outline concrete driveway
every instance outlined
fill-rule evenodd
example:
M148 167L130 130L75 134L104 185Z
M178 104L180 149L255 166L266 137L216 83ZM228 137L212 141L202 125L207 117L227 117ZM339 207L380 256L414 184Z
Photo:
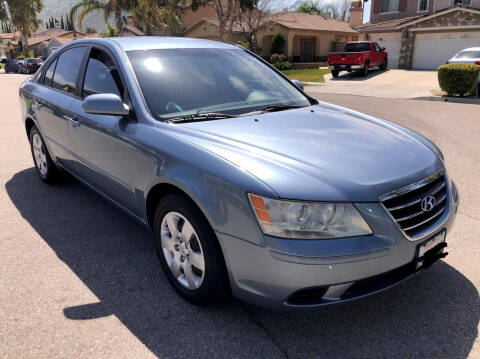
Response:
M314 95L321 99L348 106L410 126L435 140L444 151L451 172L459 185L462 199L455 229L447 237L450 255L420 275L387 292L356 302L302 314L274 313L230 299L220 306L201 308L187 304L174 293L160 269L151 235L133 220L72 179L59 186L47 186L37 178L19 111L18 86L25 76L0 73L0 209L0 358L338 358L480 358L478 330L480 312L480 278L478 229L480 225L480 145L480 131L475 113L478 107L470 105L338 95Z
M362 77L359 72L342 72L338 78L334 78L329 74L325 76L325 84L318 86L309 86L308 90L313 93L340 94L389 98L399 98L403 99L416 98L427 98L432 96L432 91L436 92L440 91L436 71L428 71L406 70L391 69L386 71L375 70L371 71L367 77Z

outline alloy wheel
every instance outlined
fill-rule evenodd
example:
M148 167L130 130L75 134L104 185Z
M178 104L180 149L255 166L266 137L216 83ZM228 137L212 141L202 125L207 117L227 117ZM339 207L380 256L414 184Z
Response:
M48 169L46 153L43 143L39 134L35 133L33 137L32 144L35 161L36 165L42 176L46 176Z
M187 289L192 290L198 289L201 285L203 281L205 272L205 261L202 247L195 230L190 222L182 215L176 212L169 212L162 218L161 229L161 244L164 257L169 268L172 274L181 285Z

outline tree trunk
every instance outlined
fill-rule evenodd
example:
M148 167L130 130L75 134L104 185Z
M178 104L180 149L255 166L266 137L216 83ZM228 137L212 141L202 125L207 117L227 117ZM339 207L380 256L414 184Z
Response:
M118 37L123 29L123 21L122 17L121 8L117 2L117 6L115 8L115 17L117 33L117 35Z
M22 47L23 53L25 57L28 57L27 51L29 50L27 38L22 32L21 36L22 42Z

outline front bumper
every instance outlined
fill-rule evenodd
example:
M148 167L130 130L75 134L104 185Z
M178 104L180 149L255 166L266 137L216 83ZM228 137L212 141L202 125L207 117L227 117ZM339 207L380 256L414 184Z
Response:
M233 295L248 302L275 310L306 310L326 305L348 301L376 293L399 283L418 272L420 263L416 261L418 245L445 229L447 233L447 240L455 218L458 205L458 196L454 202L450 187L449 210L446 217L432 234L414 241L408 240L379 203L364 203L355 205L373 229L374 234L368 236L327 240L291 240L264 236L265 246L259 246L236 237L221 233L217 233L228 267Z
M361 65L332 65L328 67L330 71L331 70L345 71L354 70L358 70L363 69L363 66Z

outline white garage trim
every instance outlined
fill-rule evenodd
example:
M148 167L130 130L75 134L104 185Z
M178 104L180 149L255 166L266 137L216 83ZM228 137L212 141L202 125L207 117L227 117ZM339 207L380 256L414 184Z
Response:
M462 26L449 26L435 27L415 28L408 29L408 31L412 32L433 31L448 30L450 31L470 29L480 29L480 25L464 25Z

